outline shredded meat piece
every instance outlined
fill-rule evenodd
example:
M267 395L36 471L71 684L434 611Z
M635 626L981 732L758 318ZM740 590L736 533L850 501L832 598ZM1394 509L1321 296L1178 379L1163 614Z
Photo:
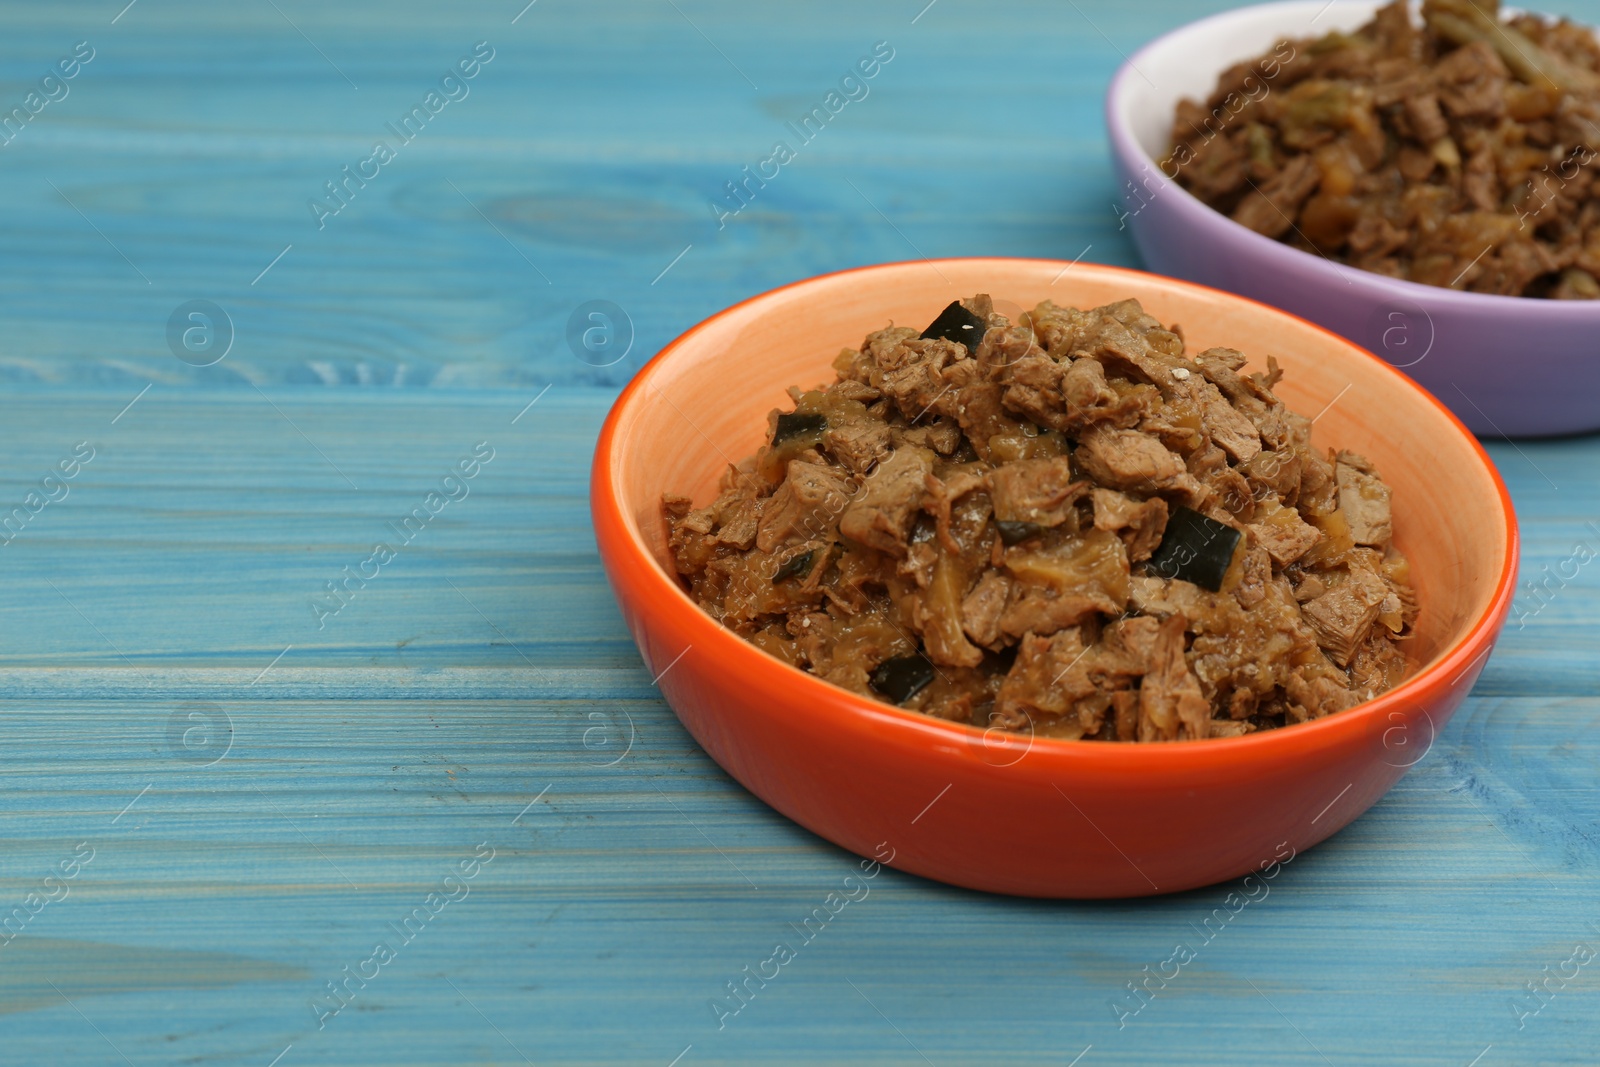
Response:
M1096 488L1092 490L1095 528L1119 533L1124 538L1130 562L1135 563L1148 559L1162 539L1168 514L1168 505L1158 496L1140 501L1116 490Z
M1307 677L1307 671L1299 670L1292 674L1285 688L1291 715L1297 721L1319 718L1351 707L1359 700L1359 695L1332 677L1322 674Z
M1190 671L1183 655L1185 621L1182 616L1173 615L1161 623L1150 663L1150 671L1143 678L1140 701L1139 740L1205 739L1209 734L1211 707L1203 695L1198 681Z
M995 438L1011 435L1020 429L1020 424L1008 417L1002 403L1003 387L998 383L979 378L976 362L969 360L955 368L959 373L947 375L947 382L955 391L945 405L951 407L968 442L980 458L987 460L992 457L991 444Z
M1091 619L1107 610L1110 601L1101 594L1062 594L1051 589L1014 587L1013 595L998 621L1002 632L1012 638L1033 634L1048 635Z
M1449 127L1441 111L1437 94L1432 92L1422 92L1402 99L1406 116L1418 141L1425 145L1436 143L1449 135Z
M1099 361L1107 372L1135 381L1145 381L1154 385L1166 395L1171 395L1183 377L1172 372L1179 370L1189 370L1192 366L1181 357L1181 340L1157 327L1142 332L1114 314L1108 313L1102 316L1097 326L1085 340L1085 348L1095 360ZM1124 315L1138 325L1139 317Z
M995 469L988 477L995 518L1004 521L1035 523L1042 526L1055 526L1065 521L1076 503L1089 489L1089 482L1072 480L1070 460L1065 456L1046 459L1020 460Z
M716 538L718 543L731 545L740 549L748 549L756 540L762 515L762 501L747 499L733 500L725 510ZM791 488L789 502L799 506ZM806 478L809 491L821 482L812 482ZM824 488L823 496L828 492Z
M892 436L889 426L872 419L862 419L831 428L823 435L822 443L831 455L856 474L867 474L890 450Z
M923 499L926 479L933 469L932 454L924 449L909 447L894 452L864 481L862 495L844 508L839 523L839 532L863 545L903 556L911 522Z
M1346 581L1304 605L1303 614L1316 635L1318 643L1339 667L1348 667L1355 653L1367 636L1388 593L1381 580L1369 572L1357 569L1350 572Z
M1043 302L1013 323L980 294L941 316L937 331L988 327L958 342L899 326L877 331L836 357L834 384L789 392L792 409L769 413L767 446L723 472L716 498L698 509L686 495L662 496L672 562L692 597L722 624L774 657L850 691L939 719L1059 738L1129 743L1232 738L1340 712L1398 683L1407 669L1404 646L1422 609L1393 536L1390 492L1371 463L1355 452L1316 452L1309 419L1287 410L1273 391L1283 373L1271 357L1256 371L1242 352L1222 347L1187 356L1183 336L1130 299L1083 311ZM1321 108L1331 66L1295 75L1305 100Z
M1231 404L1214 384L1204 381L1200 387L1202 391L1202 410L1212 439L1237 463L1248 462L1261 451L1260 432L1254 423Z
M1349 526L1351 538L1356 544L1376 546L1387 544L1392 539L1392 529L1389 487L1378 478L1365 458L1349 452L1340 453L1336 466L1339 505Z
M1002 644L1001 618L1010 596L1011 584L1007 577L1000 572L988 571L984 575L962 602L962 619L963 629L973 643L997 650Z
M762 552L769 552L794 537L809 537L831 524L834 515L844 508L851 495L851 485L848 478L828 467L797 460L789 464L787 477L774 495L767 500L754 540ZM747 541L739 547L749 547Z
M1281 508L1267 522L1251 524L1248 528L1252 535L1271 557L1273 563L1282 568L1296 562L1322 538L1322 533L1315 527L1303 521L1294 508Z
M1059 428L1077 432L1099 423L1125 428L1134 424L1144 411L1139 397L1131 393L1120 395L1108 385L1103 367L1099 361L1092 359L1077 359L1068 366L1061 376L1062 411L1059 421L1063 424Z
M1302 472L1302 462L1297 451L1263 451L1238 468L1250 484L1253 496L1273 495L1292 505L1298 497Z
M1279 237L1294 227L1294 219L1306 199L1321 181L1320 173L1309 156L1297 156L1264 187L1254 189L1233 213L1234 220L1268 237Z
M1267 598L1273 578L1273 560L1269 553L1253 540L1247 542L1240 555L1240 579L1234 590L1234 596L1243 608L1253 609Z
M1028 354L1016 361L1010 368L1010 380L1001 397L1005 407L1032 420L1037 424L1057 429L1069 429L1071 424L1070 413L1063 399L1062 380L1065 366L1046 355Z
M1170 451L1155 437L1137 431L1098 426L1083 435L1074 457L1088 476L1104 485L1119 489L1145 492L1176 491L1190 498L1198 495L1199 485L1188 472L1181 457Z
M1081 631L1074 627L1044 638L1030 633L1023 638L1014 663L1001 686L996 703L995 724L1007 729L1020 729L1034 724L1034 716L1063 715L1075 700L1093 694L1094 686L1080 665L1086 650Z

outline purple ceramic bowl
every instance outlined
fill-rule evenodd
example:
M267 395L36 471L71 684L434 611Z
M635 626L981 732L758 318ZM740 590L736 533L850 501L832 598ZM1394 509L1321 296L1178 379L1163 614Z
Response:
M1144 46L1118 70L1107 93L1106 118L1123 207L1120 217L1150 270L1242 294L1316 322L1373 351L1431 391L1476 433L1495 436L1551 435L1600 429L1600 301L1561 301L1470 293L1393 279L1352 268L1259 235L1203 204L1163 173L1156 160L1166 153L1176 103L1183 97L1206 100L1223 70L1239 61L1270 53L1278 41L1353 29L1369 21L1378 4L1372 0L1294 0L1233 10L1186 25ZM1251 93L1271 92L1270 77Z

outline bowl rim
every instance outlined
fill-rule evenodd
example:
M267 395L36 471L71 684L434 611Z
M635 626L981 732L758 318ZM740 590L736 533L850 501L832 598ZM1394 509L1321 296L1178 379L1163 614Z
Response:
M887 741L919 742L931 749L978 741L991 750L1022 747L1026 756L1041 751L1041 759L1085 761L1111 771L1144 769L1152 763L1171 770L1253 762L1269 753L1311 755L1371 733L1373 718L1415 709L1428 719L1435 737L1442 724L1434 722L1428 705L1453 691L1491 651L1511 605L1521 544L1513 504L1502 477L1480 443L1453 412L1426 390L1385 361L1341 335L1262 302L1193 282L1111 265L1022 257L984 256L910 260L864 265L804 278L746 298L688 328L643 365L618 395L598 435L591 481L591 508L602 557L609 547L623 556L605 560L612 582L620 586L640 575L646 585L633 591L680 616L691 636L690 646L707 648L721 669L752 679L783 680L797 698L807 700L812 716L828 718L839 732L870 732ZM1506 550L1486 609L1428 666L1373 699L1321 718L1234 738L1120 744L1015 733L939 719L859 695L770 655L727 629L701 608L634 534L614 486L615 473L626 462L616 431L631 406L644 401L652 378L699 334L734 316L749 314L784 293L851 276L922 270L931 264L974 265L986 263L1035 264L1046 270L1073 267L1126 278L1129 282L1178 287L1243 305L1254 314L1284 317L1379 365L1395 387L1414 392L1444 416L1465 441L1494 488L1501 511Z
M1129 163L1147 163L1158 184L1157 194L1173 195L1186 211L1207 225L1242 241L1245 249L1287 268L1308 269L1325 278L1337 278L1367 291L1368 295L1390 300L1401 295L1419 304L1430 303L1441 309L1503 312L1521 306L1570 325L1589 324L1600 318L1600 301L1567 300L1471 292L1386 276L1299 249L1245 227L1199 199L1165 173L1160 164L1146 152L1123 117L1130 112L1129 90L1133 77L1141 77L1139 63L1151 53L1203 28L1277 10L1308 9L1316 5L1316 0L1274 0L1232 8L1184 24L1155 37L1126 58L1113 75L1105 94L1104 117L1114 153ZM1376 9L1382 0L1331 0L1322 10L1356 7Z

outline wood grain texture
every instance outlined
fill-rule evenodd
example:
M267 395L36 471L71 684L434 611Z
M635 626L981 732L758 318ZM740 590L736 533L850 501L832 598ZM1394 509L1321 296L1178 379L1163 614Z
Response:
M1098 106L1120 52L1221 4L811 4L769 9L702 0L594 5L497 3L221 6L119 0L90 7L9 6L0 43L0 107L8 108L79 39L97 56L0 156L5 343L0 348L0 513L85 440L95 458L0 551L0 918L23 907L22 933L0 947L0 1063L665 1064L1139 1064L1594 1064L1600 989L1592 963L1519 1028L1512 999L1600 935L1600 707L1594 679L1600 569L1571 563L1577 542L1600 547L1600 445L1591 439L1490 444L1524 522L1524 578L1555 574L1544 604L1527 593L1473 696L1408 777L1366 817L1293 863L1121 1029L1111 1004L1224 904L1230 886L1132 903L1062 905L984 897L885 871L808 942L795 930L855 868L853 859L758 804L702 755L659 699L605 588L586 514L589 450L616 388L668 338L722 306L785 281L876 260L986 252L1135 263L1117 228ZM496 58L321 232L305 203L481 39ZM706 205L879 39L896 48L894 61L721 231ZM495 458L335 615L320 620L312 602L482 441ZM483 844L495 855L319 1030L317 1000ZM622 305L637 333L628 357L603 369L576 359L564 337L569 313L590 298ZM178 362L164 334L177 304L216 300L235 322L235 348L214 368ZM720 1030L710 1004L781 941L797 955ZM907 833L938 832L937 805Z

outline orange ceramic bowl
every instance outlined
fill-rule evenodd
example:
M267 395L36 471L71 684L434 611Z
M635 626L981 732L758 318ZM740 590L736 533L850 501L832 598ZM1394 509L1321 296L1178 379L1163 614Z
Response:
M930 878L980 890L1040 897L1125 897L1184 890L1247 874L1325 839L1370 807L1421 757L1472 686L1497 638L1512 600L1518 537L1511 501L1489 458L1453 414L1403 375L1356 345L1287 313L1197 285L1119 268L1038 260L972 258L873 266L810 279L746 300L687 331L642 369L618 399L599 436L592 477L592 513L601 556L628 626L671 708L707 753L754 794L791 819L854 853ZM1256 366L1273 353L1286 371L1278 392L1293 410L1316 416L1315 442L1367 454L1393 489L1395 542L1410 559L1421 605L1408 680L1373 701L1317 721L1239 738L1137 745L1031 738L948 723L860 697L770 657L719 625L687 596L672 573L659 497L668 490L708 502L726 465L754 452L763 441L768 410L788 404L784 388L832 381L831 358L889 322L925 325L951 300L977 292L1029 307L1042 298L1086 308L1133 296L1163 322L1181 324L1191 352L1222 344L1245 351Z

